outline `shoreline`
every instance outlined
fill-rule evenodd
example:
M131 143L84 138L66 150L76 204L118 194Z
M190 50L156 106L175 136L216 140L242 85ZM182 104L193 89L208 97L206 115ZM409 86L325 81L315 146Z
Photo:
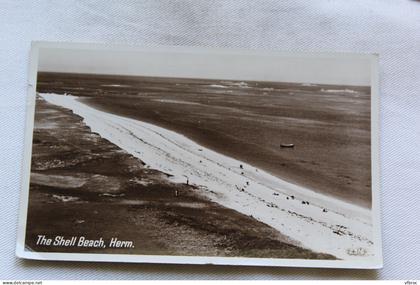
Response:
M49 102L69 109L81 116L89 127L120 147L140 158L152 167L173 175L177 182L185 182L184 174L191 175L190 182L205 186L215 193L201 189L211 200L248 215L253 215L255 219L262 221L313 250L329 253L344 259L356 259L368 256L372 250L370 216L370 211L283 181L249 165L204 148L181 135L146 123L99 111L78 101L75 97L49 94L39 94ZM141 136L147 130L149 138L141 144L143 148L148 147L149 151L138 153L140 141L144 140ZM366 250L365 256L355 256L350 253L359 248ZM132 137L123 142L117 133ZM206 164L196 162L192 166L189 162L201 158ZM208 165L212 167L216 174L205 172ZM285 199L291 195L297 195L293 202ZM315 242L311 237L313 235L320 236L319 241ZM311 205L302 206L302 202L310 200ZM328 213L323 213L322 208L328 208ZM252 187L247 187L247 182L251 183ZM272 189L280 185L282 189ZM155 161L161 161L154 165Z

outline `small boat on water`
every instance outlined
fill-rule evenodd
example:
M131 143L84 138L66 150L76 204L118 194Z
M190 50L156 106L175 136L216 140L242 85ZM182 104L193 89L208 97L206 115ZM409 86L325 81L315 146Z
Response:
M283 148L293 148L294 146L294 144L290 143L284 143L280 144L280 147Z

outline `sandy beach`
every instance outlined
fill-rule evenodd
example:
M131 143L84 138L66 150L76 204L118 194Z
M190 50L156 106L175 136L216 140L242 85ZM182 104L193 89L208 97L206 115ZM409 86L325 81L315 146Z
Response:
M52 94L39 94L48 102L71 110L76 114L81 116L92 131L107 139L129 153L139 158L151 168L169 174L172 180L179 183L184 182L197 186L206 197L222 205L252 217L276 229L305 247L315 251L328 253L343 259L358 259L372 256L373 243L369 238L372 234L372 226L370 222L370 212L365 209L284 181L256 167L209 150L183 136L171 131L143 122L97 110L79 101L77 97ZM323 237L314 240L312 236Z

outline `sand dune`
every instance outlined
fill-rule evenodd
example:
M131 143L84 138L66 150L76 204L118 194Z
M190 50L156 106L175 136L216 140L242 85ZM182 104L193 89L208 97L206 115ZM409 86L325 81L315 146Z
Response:
M287 182L260 169L205 148L178 133L150 124L101 111L79 102L76 97L53 94L39 94L50 103L70 109L76 114L84 118L86 125L106 139L143 161L150 167L172 175L172 179L178 182L194 184L198 186L204 195L226 207L237 210L269 225L291 238L295 243L316 251L332 254L339 258L364 260L373 255L371 215L369 210L310 190Z

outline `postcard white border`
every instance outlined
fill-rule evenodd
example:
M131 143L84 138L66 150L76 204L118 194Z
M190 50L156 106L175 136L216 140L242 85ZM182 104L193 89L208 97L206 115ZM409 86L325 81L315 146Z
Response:
M21 192L16 255L21 258L40 260L117 262L176 264L204 264L227 265L266 266L301 267L324 268L343 268L376 269L382 268L383 264L380 218L380 166L379 139L380 121L379 86L379 56L375 54L324 53L281 52L210 48L174 47L140 47L116 45L110 45L87 43L67 43L33 42L30 54L26 120L24 150L22 169ZM368 58L371 63L371 150L372 172L372 211L374 243L376 253L375 257L366 261L326 260L298 259L232 257L178 256L144 255L120 254L106 254L34 252L25 250L25 240L28 205L30 172L32 149L32 143L35 109L36 87L39 50L43 48L56 48L84 50L85 49L103 51L112 50L136 52L146 54L150 52L157 53L173 52L223 54L239 53L245 55L258 55L282 57L301 56L306 58L317 57L337 58L341 57L356 58Z

